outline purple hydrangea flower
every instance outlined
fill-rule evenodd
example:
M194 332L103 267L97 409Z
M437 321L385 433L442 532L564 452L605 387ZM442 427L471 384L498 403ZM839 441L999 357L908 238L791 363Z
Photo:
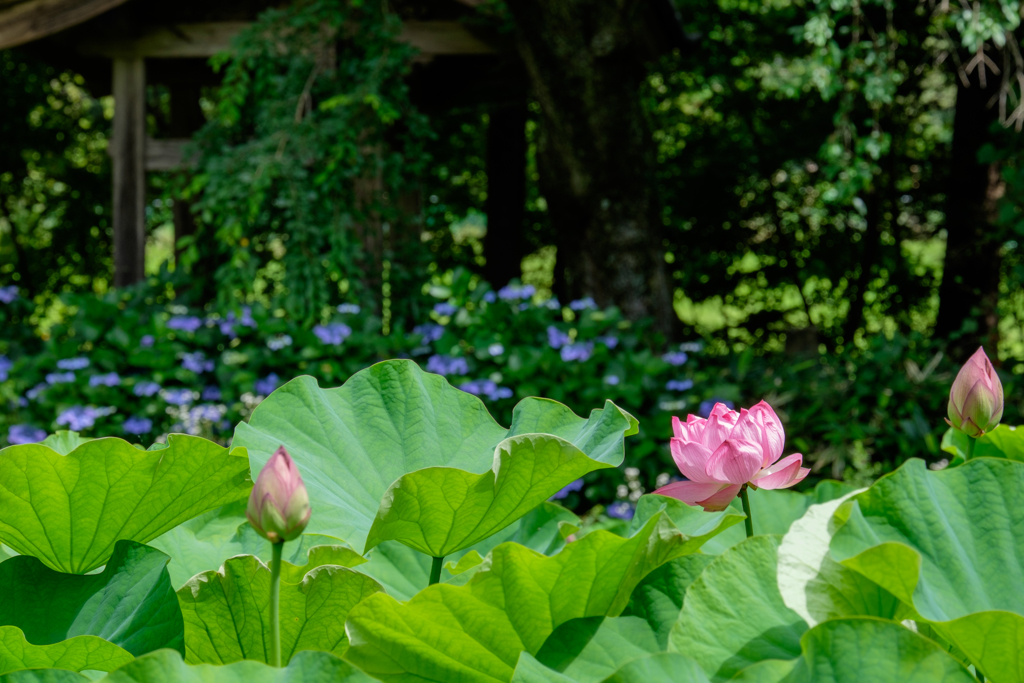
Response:
M313 328L314 333L325 345L340 345L344 342L346 338L352 334L352 330L349 326L342 323L333 323L326 326L318 325Z
M698 414L704 418L708 418L717 403L721 403L731 410L734 409L734 404L730 401L716 398L712 398L701 402L698 408Z
M4 355L0 355L0 382L8 380L8 374L10 370L13 366L13 362L8 358Z
M203 326L203 320L195 316L172 316L168 321L166 326L169 329L193 333Z
M608 506L606 510L608 516L614 518L628 521L632 519L635 513L635 508L631 503L624 501L617 501Z
M152 430L153 424L152 420L148 418L135 416L130 416L124 423L122 428L125 433L135 435L140 435L148 433Z
M197 373L208 372L212 372L215 367L215 361L206 359L204 352L185 353L182 357L182 367L187 370Z
M194 394L192 390L183 388L162 389L160 394L164 401L172 405L181 406L191 404L194 400Z
M358 304L343 303L337 307L337 312L344 314L357 314L361 312L361 308Z
M544 303L545 307L551 310L561 310L561 305L557 297L553 297L549 299Z
M686 379L688 380L671 380L666 383L665 388L669 391L687 391L695 385L692 380Z
M91 376L88 383L92 387L105 386L110 387L119 386L121 383L121 377L115 372Z
M422 336L422 343L428 344L441 338L445 331L444 326L432 323L419 325L414 327L413 334L417 334Z
M278 351L287 347L293 343L293 339L287 334L283 334L267 341L267 347L274 351Z
M21 445L41 442L46 438L47 434L45 430L27 424L11 425L8 434L8 442L12 445Z
M487 347L488 354L493 357L499 356L503 354L505 350L504 346L500 343L494 343Z
M604 381L606 384L614 386L620 384L620 378L615 375L609 375L604 378Z
M596 309L597 305L592 297L586 297L584 298L572 301L569 305L573 311L580 311L590 309Z
M260 395L269 396L280 384L280 377L275 373L270 373L269 375L257 381L254 388L255 392Z
M57 361L57 367L62 370L70 370L72 371L84 369L89 367L90 363L89 359L84 357L78 357L74 358L64 359Z
M0 288L0 303L9 304L13 302L18 296L19 290L16 285L12 285Z
M222 397L222 392L219 387L210 385L204 388L201 397L203 401L219 401Z
M136 383L133 389L133 393L137 396L144 397L150 397L159 392L161 388L160 385L152 381L142 381Z
M550 347L554 349L559 349L571 343L571 337L566 333L554 326L549 326L547 329L548 341Z
M501 387L491 380L482 379L463 383L458 388L463 391L478 396L485 396L491 400L498 400L512 397L513 393L511 389L506 387Z
M529 309L531 304L528 302L524 302L519 304L518 309L520 311L524 311Z
M607 335L605 336L599 337L595 340L604 345L609 349L615 349L619 343L619 339L612 335Z
M680 366L686 363L688 359L687 353L682 351L677 351L675 352L669 352L662 356L663 360L669 364L676 367Z
M568 362L576 361L580 362L584 362L591 357L593 350L593 343L587 342L585 343L577 343L566 345L561 348L560 355L563 361Z
M574 481L568 484L560 490L550 497L555 500L565 499L572 492L580 491L584 485L584 481L582 478Z
M147 334L141 337L140 342L140 346L144 348L149 348L153 346L155 342L155 336Z
M459 357L453 357L445 355L433 355L428 360L426 371L442 375L464 375L468 374L469 370L468 364L465 358Z
M518 286L512 285L508 285L498 290L497 297L505 301L516 301L528 299L534 295L536 291L533 285Z
M495 302L497 297L495 291L487 291L483 296L483 300L488 303L492 303Z
M240 325L251 328L256 328L257 324L252 315L252 311L250 306L242 306L242 314L239 320Z
M458 309L455 305L445 302L434 304L433 311L441 316L451 316L455 314Z
M76 405L65 410L56 418L56 423L61 426L66 426L73 431L81 431L92 427L97 419L115 413L116 409L112 407L97 407Z
M48 385L44 382L38 384L26 392L26 398L31 401L33 401L45 390Z
M72 383L76 380L75 372L59 372L49 373L44 377L47 384L51 385L67 383Z

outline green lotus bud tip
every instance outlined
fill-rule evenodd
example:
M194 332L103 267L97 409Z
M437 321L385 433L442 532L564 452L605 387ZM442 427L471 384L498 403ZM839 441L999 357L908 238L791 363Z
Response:
M285 448L281 445L271 457L259 474L249 498L246 514L250 523L259 534L273 543L280 543L298 538L306 527L311 515L308 493L296 465Z
M951 388L948 406L948 424L972 437L976 438L998 426L1002 416L1004 404L1002 385L989 359L980 347L960 370Z

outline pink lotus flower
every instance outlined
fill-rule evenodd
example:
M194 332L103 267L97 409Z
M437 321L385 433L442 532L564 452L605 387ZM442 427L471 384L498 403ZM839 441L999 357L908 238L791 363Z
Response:
M295 464L282 445L271 457L260 473L255 483L248 502L246 515L250 523L259 534L273 543L280 543L298 538L306 527L311 515L311 508L306 488Z
M972 437L978 437L996 427L1000 423L1004 406L1003 387L983 349L979 348L961 368L951 388L948 406L948 423Z
M672 456L680 471L689 481L674 482L659 489L654 493L676 498L690 505L700 505L707 511L723 511L746 484L753 488L776 489L787 488L803 480L811 470L802 467L802 454L794 454L781 459L785 438L781 423L771 407L763 401L748 410L734 411L717 402L707 420L690 414L685 423L673 417L674 438L670 442Z

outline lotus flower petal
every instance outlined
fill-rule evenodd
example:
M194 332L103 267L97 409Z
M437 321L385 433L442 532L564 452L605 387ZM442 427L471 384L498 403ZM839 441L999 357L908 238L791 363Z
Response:
M674 437L670 442L670 448L673 459L681 473L689 480L706 484L717 481L706 474L706 464L712 453L701 443L686 441Z
M802 463L802 454L794 454L784 458L774 465L759 472L751 483L759 488L768 489L775 489L788 488L806 476L810 469L800 467ZM807 470L800 476L801 470Z
M723 416L712 414L707 420L700 440L710 451L715 451L730 435L735 424L735 420L727 421Z
M707 461L706 470L708 475L718 481L734 484L743 484L747 482L761 469L762 456L760 446L753 442L736 439L727 439L715 451Z
M1003 389L1000 381L983 349L979 348L964 365L960 370L951 388L947 412L951 425L973 436L978 436L995 428L1001 420L1004 404Z
M762 462L762 467L767 467L778 460L782 455L785 444L785 434L780 420L771 406L762 400L749 411L757 417L762 428L762 435L761 442L764 458Z
M723 483L705 483L689 481L672 482L654 491L658 495L662 495L678 499L691 506L698 505L701 501L708 500L724 489L733 487ZM735 487L737 492L740 487Z
M722 489L710 497L696 503L704 508L706 512L715 512L724 510L729 504L738 494L742 485L731 485Z

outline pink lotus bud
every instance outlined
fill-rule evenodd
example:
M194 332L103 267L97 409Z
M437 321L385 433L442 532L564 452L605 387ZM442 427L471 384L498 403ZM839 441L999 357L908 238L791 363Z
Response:
M273 543L280 543L298 538L306 527L311 515L311 510L308 493L296 465L282 445L271 457L258 476L248 502L246 515L250 523L259 534Z
M951 388L948 406L948 423L972 437L977 437L993 429L1000 423L1004 406L1003 391L1001 383L989 359L983 349L979 348L961 368Z

